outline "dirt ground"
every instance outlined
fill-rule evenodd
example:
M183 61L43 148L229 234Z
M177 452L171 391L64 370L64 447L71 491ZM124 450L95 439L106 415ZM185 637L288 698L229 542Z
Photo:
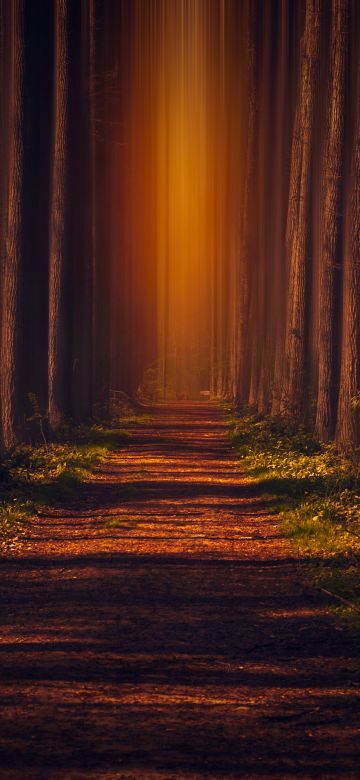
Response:
M159 409L154 420L132 430L130 443L112 454L70 502L38 519L20 555L2 558L0 582L1 612L1 682L0 777L26 780L54 778L154 779L183 780L245 778L360 778L359 717L360 670L354 640L332 621L322 595L304 585L304 565L297 561L275 522L242 475L229 441L221 412L209 404L181 405Z

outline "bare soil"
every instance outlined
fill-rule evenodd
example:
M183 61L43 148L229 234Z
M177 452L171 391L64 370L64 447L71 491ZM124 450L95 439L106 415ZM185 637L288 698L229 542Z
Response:
M324 596L304 584L305 563L297 560L265 504L245 479L228 440L222 413L210 404L180 405L159 409L152 422L133 429L130 442L112 454L71 500L40 518L19 554L2 558L0 582L1 612L1 675L0 777L25 780L55 778L94 778L186 780L244 778L359 778L359 696L360 674L355 640L332 621Z

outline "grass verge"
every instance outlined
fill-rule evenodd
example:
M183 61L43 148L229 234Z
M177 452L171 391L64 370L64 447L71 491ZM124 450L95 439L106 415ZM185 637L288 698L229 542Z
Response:
M11 451L0 463L0 549L9 552L17 550L22 544L34 519L38 514L42 506L54 506L67 496L76 490L79 483L87 479L98 464L105 459L108 453L126 440L129 435L127 430L120 428L109 428L103 425L92 425L68 429L61 434L67 441L59 441L36 447L25 445L20 446ZM131 418L131 425L139 421Z
M250 481L255 484L269 504L270 510L278 512L285 532L299 555L309 562L309 571L312 582L328 593L330 602L341 618L360 631L360 465L358 452L351 458L346 458L337 453L334 445L322 445L304 428L292 427L283 420L260 417L247 411L242 414L229 413L228 418L231 438L241 458L241 466Z

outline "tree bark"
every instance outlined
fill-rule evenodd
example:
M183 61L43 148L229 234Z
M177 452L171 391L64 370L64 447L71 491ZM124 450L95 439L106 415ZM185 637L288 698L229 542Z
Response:
M327 120L327 135L325 147L324 164L323 220L321 246L320 271L319 348L319 363L316 432L320 440L329 441L334 435L336 412L337 353L337 293L339 286L339 274L336 266L340 263L339 252L340 248L339 243L342 219L341 213L343 160L344 156L344 124L346 59L348 40L348 0L333 0L332 7L331 53L329 103L329 112Z
M66 156L68 109L67 101L68 93L68 59L67 0L55 0L55 42L54 108L51 209L50 222L49 279L48 386L48 408L50 427L57 427L63 418L65 408L64 333L63 311L64 307L65 228L66 168Z
M291 115L289 96L290 79L288 74L290 69L288 21L289 11L287 0L281 0L278 37L278 47L276 80L275 111L274 177L274 199L273 204L274 219L273 252L272 301L273 356L271 401L271 416L279 415L283 374L284 339L285 321L285 308L283 302L286 298L286 263L285 241L286 219L286 201L288 190L289 131Z
M312 135L315 108L316 82L319 54L320 12L319 0L307 0L305 26L301 47L301 60L299 100L296 112L293 135L287 231L289 257L289 284L285 352L285 373L281 404L281 412L296 419L302 418L304 414L306 391L306 301L308 295L309 269L308 255L310 226L309 214L311 177Z
M254 23L253 12L249 2L247 8L247 32L246 36L247 52L247 71L248 117L246 135L246 156L245 179L242 221L241 242L239 262L239 290L240 300L238 310L239 320L237 324L239 332L238 345L239 353L237 367L237 383L235 399L237 403L243 403L249 400L251 367L250 363L250 339L249 326L251 327L249 315L251 292L251 268L253 259L254 243L253 217L252 212L255 206L255 183L257 134L258 100L255 72L255 62L256 56L254 36Z
M69 323L71 331L71 415L74 422L89 419L91 415L92 357L92 241L93 235L92 200L92 138L90 72L90 58L93 32L90 30L94 23L91 16L93 5L86 0L82 0L68 7L68 27L69 31L68 54L68 114L66 148L68 171L66 199L68 216L66 226L68 263L70 280L69 295L71 303L71 319Z
M95 0L89 0L89 91L90 113L90 190L91 246L91 410L93 415L95 411L94 402L95 376L94 378L94 346L96 342L96 315L94 303L96 274L97 250L97 221L96 172L96 64L95 58L96 54L95 41Z
M342 312L342 338L340 384L340 388L336 432L336 440L340 448L346 451L359 444L360 440L360 74L359 61L357 61L355 101L356 110L355 129L350 167L350 190L347 194L347 205L345 223L345 233Z
M10 50L8 124L8 178L5 238L2 278L1 357L1 408L2 448L6 450L13 446L16 440L16 414L17 410L16 395L16 381L19 368L18 341L18 329L21 247L22 213L21 214L23 159L23 86L24 64L23 5L23 0L12 0L9 13L10 19Z
M114 97L116 90L120 88L116 64L117 50L117 18L121 4L112 1L105 4L102 19L102 24L99 28L97 52L94 48L94 25L92 32L91 72L93 80L97 67L100 75L96 78L96 90L92 97L92 166L93 207L95 211L96 226L93 232L92 262L92 409L95 416L102 417L108 414L110 367L110 305L111 295L110 284L113 247L113 217L115 205L113 201L114 191L114 177L119 176L113 165L114 143ZM96 125L100 128L95 138Z
M275 178L273 152L275 144L274 129L275 118L273 107L275 96L273 86L276 76L273 48L273 42L276 38L276 30L274 22L274 15L271 11L271 4L266 3L263 12L263 29L261 47L259 83L259 145L258 176L258 222L259 244L258 269L258 310L257 314L259 339L257 350L260 356L259 378L257 396L257 407L260 414L265 414L269 412L273 374L274 334L272 311L272 290L274 270L274 216L268 207L274 196Z

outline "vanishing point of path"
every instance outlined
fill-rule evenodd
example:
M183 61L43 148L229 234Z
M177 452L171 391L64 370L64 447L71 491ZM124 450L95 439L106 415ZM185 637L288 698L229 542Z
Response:
M25 780L55 778L154 779L179 780L245 778L359 778L359 673L351 638L333 624L320 595L304 586L302 571L275 522L255 492L246 487L227 437L221 412L211 405L171 406L159 410L151 422L133 429L130 441L105 461L89 484L82 485L75 499L38 521L21 556L2 559L0 579L1 599L1 676L0 777Z

